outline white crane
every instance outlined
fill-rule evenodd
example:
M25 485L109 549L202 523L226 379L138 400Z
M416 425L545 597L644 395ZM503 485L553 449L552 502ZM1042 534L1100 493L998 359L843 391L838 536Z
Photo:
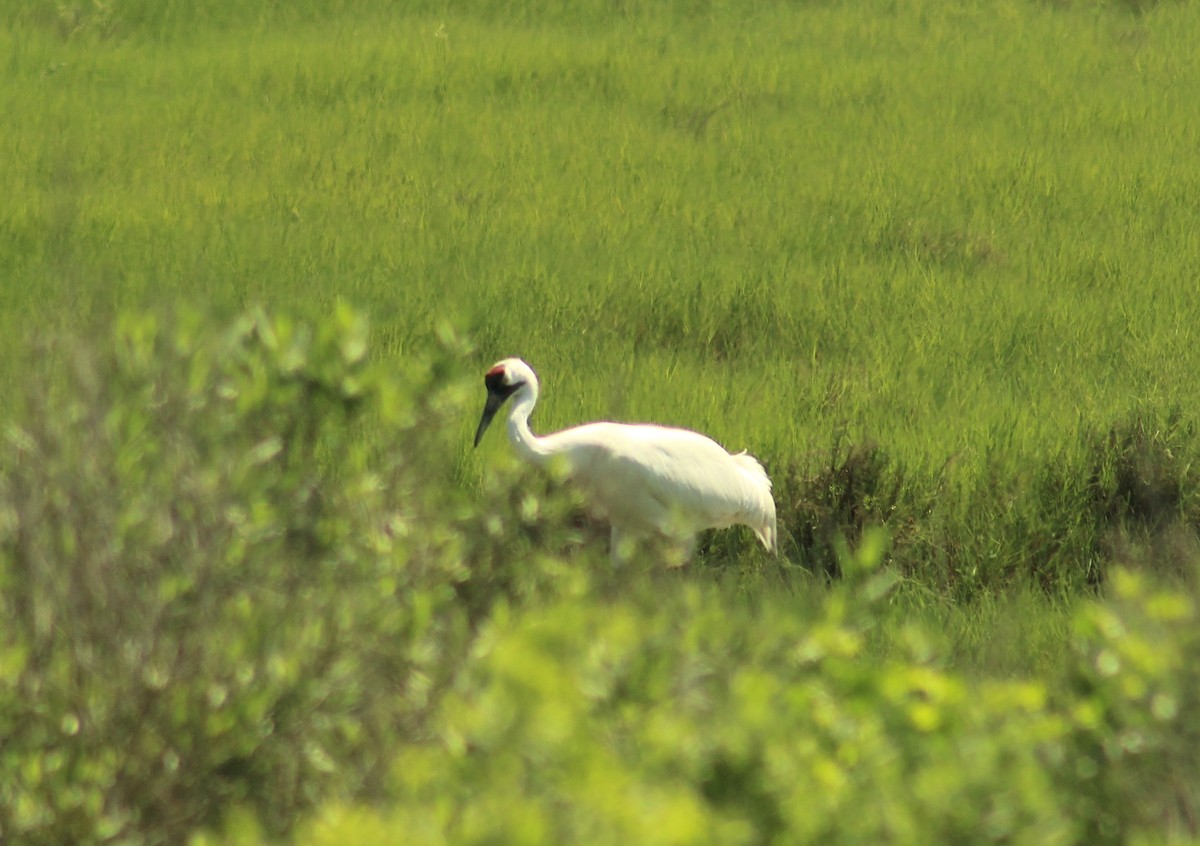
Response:
M653 425L594 422L541 437L533 435L527 422L539 396L539 382L532 368L521 359L511 358L497 362L486 374L487 399L474 441L477 447L491 421L506 400L513 399L507 425L510 442L524 459L540 467L557 460L565 461L568 478L579 487L594 512L611 523L611 555L615 566L628 554L626 538L659 535L681 546L687 559L691 557L698 531L741 524L751 527L768 551L776 552L776 515L770 480L760 463L746 452L731 454L707 436L688 430Z

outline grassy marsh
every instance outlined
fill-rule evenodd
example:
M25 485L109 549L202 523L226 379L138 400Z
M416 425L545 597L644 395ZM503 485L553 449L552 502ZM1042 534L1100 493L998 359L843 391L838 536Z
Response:
M71 336L106 336L121 314L189 310L215 322L260 306L267 312L344 317L346 304L370 317L371 363L414 385L436 337L461 332L474 346L439 365L450 389L409 401L433 419L414 490L431 490L429 503L377 485L366 455L406 462L389 428L358 420L304 454L329 457L332 443L353 457L353 473L312 463L274 477L230 472L232 496L268 487L265 525L317 467L349 506L330 523L345 540L363 584L347 588L336 556L313 558L326 618L249 621L268 631L297 625L314 643L327 643L326 621L359 620L332 683L319 665L276 689L224 661L239 649L271 669L254 625L221 629L236 648L196 647L247 694L246 739L296 687L312 694L295 736L271 739L271 778L287 779L296 743L344 728L381 733L414 769L397 764L395 820L357 812L327 831L406 831L434 794L483 827L535 806L488 789L491 762L473 759L472 737L524 768L525 740L546 740L506 701L540 691L576 743L548 742L542 752L587 786L674 783L673 820L708 820L765 843L802 783L771 768L803 761L805 775L838 821L836 777L855 797L878 796L870 766L788 745L828 728L800 707L789 715L795 730L772 736L768 689L811 695L867 728L842 752L884 765L910 840L937 840L936 824L961 808L989 817L999 842L1125 842L1129 831L1196 835L1193 766L1169 750L1191 749L1190 603L1125 576L1132 631L1089 598L1107 592L1114 564L1187 583L1199 555L1197 269L1200 268L1200 7L1190 2L0 2L0 385L9 407L52 408L71 389ZM662 422L704 430L731 448L758 454L776 481L785 557L768 561L736 531L703 543L697 567L613 577L584 544L585 531L545 529L498 439L470 450L474 402L464 398L486 364L520 354L542 374L543 399L534 422L542 430L603 418ZM299 811L338 792L229 779L220 748L204 739L225 695L192 667L193 708L161 712L165 743L185 724L212 754L183 758L223 796L268 808L258 824L290 827ZM898 584L888 597L855 613L842 540L852 547L877 523L889 529L885 562ZM241 418L201 390L229 438L186 429L177 458L195 479L209 479L188 437L252 466L263 454ZM357 734L340 749L342 771L313 754L310 784L324 790L353 776L378 787L392 747ZM561 679L614 645L644 685L585 704ZM397 568L392 535L371 535L377 516L411 507L438 529L412 546L438 565L424 573ZM76 424L65 454L43 456L54 485L111 482ZM113 436L121 472L144 473L150 507L171 500L171 468L150 465ZM242 564L220 545L224 493L196 485L216 529L198 538L196 562ZM248 542L262 543L298 608L311 599L309 583L289 578L288 536L264 530ZM621 743L684 709L695 732L642 739L662 743L660 761ZM115 538L173 559L158 522L115 522ZM977 770L961 737L1000 762L961 803L937 784L968 785ZM287 378L253 426L319 411L296 407ZM353 703L326 720L327 685L371 703L368 721L356 724ZM516 820L496 837L554 831L551 795L543 819ZM80 726L57 713L27 717L54 739ZM148 580L114 579L148 608L164 600ZM795 662L796 642L828 649L830 669ZM333 333L314 354L314 373L346 353ZM55 531L38 538L85 570L87 562ZM24 673L23 659L0 649L0 685ZM457 712L417 684L460 686ZM225 813L179 780L205 822ZM158 417L162 403L127 410L131 426ZM500 704L474 724L472 696ZM746 738L797 758L746 752ZM340 604L334 584L377 618ZM376 637L412 653L362 647ZM667 838L649 807L644 830ZM87 737L105 765L109 740ZM405 679L402 698L378 679Z
M224 316L252 304L318 313L343 300L371 314L379 356L402 368L447 321L475 339L478 366L517 353L541 371L546 392L537 422L547 429L596 418L657 421L703 429L733 448L751 447L780 481L789 537L805 537L805 509L840 449L875 451L885 466L867 499L893 490L897 532L929 541L903 563L912 572L941 568L940 581L1008 581L1025 566L1069 587L1092 576L1094 550L1113 541L1088 509L1096 466L1113 463L1092 446L1123 426L1166 441L1185 492L1166 507L1194 525L1189 434L1200 354L1192 343L1197 227L1200 74L1188 59L1200 24L1189 3L1142 7L1028 3L551 5L411 5L399 13L384 4L199 5L184 11L135 2L13 5L2 13L9 64L0 95L11 118L0 132L9 202L0 209L0 256L6 264L3 385L15 383L29 332L99 328L123 309L187 302ZM469 455L466 419L457 476L473 484L492 455Z

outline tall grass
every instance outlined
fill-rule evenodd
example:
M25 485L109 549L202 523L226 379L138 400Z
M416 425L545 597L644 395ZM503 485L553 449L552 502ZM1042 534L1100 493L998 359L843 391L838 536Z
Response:
M358 3L236 4L216 0L185 6L139 2L11 4L0 10L8 71L1 82L0 170L9 199L0 205L0 259L4 264L0 386L18 383L27 331L102 325L123 308L191 300L223 315L255 303L322 312L341 299L369 310L380 338L379 355L399 369L447 320L475 337L479 363L519 353L540 369L546 389L537 424L546 429L603 417L689 425L761 456L778 479L794 558L831 561L810 521L838 467L828 457L848 446L879 461L878 487L852 496L893 499L892 528L918 545L911 563L953 585L1009 578L1032 558L1064 585L1092 579L1089 551L1112 542L1088 508L1090 470L1113 459L1090 451L1116 425L1156 431L1195 407L1194 274L1200 255L1196 226L1200 76L1191 57L1200 22L1191 4L1115 5L987 2L828 4L406 4ZM495 446L468 457L465 419L460 477L475 485ZM1172 443L1182 474L1194 443ZM866 504L853 518L889 519Z

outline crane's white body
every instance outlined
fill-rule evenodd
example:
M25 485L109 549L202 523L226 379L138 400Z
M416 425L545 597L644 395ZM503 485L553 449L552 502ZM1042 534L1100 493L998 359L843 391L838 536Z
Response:
M618 564L626 553L626 538L658 535L679 543L690 556L699 530L742 524L751 527L768 551L776 551L776 517L769 476L755 458L744 453L732 454L706 436L688 430L644 424L590 423L538 438L527 424L538 397L538 381L532 369L520 359L507 359L494 366L488 373L489 402L477 433L476 444L501 403L511 395L513 402L507 422L509 440L522 457L539 466L563 460L570 479L578 486L594 512L612 524L612 559Z

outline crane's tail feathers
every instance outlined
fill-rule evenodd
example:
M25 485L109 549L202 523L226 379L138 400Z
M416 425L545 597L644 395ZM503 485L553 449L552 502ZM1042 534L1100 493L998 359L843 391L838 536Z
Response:
M774 512L772 511L769 522L765 524L761 530L757 530L756 533L768 552L774 555L778 552L777 539L777 527Z
M773 554L777 552L777 528L775 504L771 494L772 482L759 461L744 451L731 456L759 487L759 501L756 508L758 520L750 525L766 549Z
M759 478L765 483L768 490L772 488L772 483L765 470L757 459L744 451L732 455L732 457L744 470L751 474L752 477Z

